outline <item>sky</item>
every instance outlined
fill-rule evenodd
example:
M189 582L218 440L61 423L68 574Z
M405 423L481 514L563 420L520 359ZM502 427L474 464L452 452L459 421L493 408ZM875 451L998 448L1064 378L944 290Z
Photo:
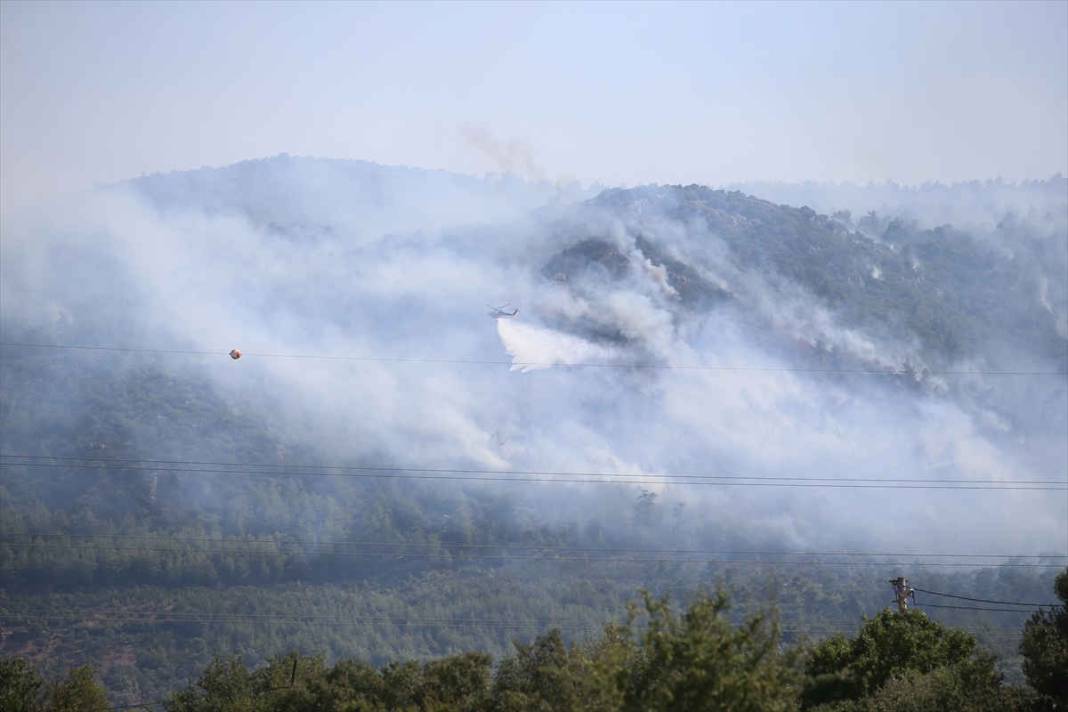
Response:
M31 3L3 0L0 19L0 212L61 193L150 173L223 164L282 153L376 161L472 173L511 172L536 179L630 185L649 182L721 184L754 180L895 181L907 182L1044 178L1068 171L1068 3L611 3L410 3Z

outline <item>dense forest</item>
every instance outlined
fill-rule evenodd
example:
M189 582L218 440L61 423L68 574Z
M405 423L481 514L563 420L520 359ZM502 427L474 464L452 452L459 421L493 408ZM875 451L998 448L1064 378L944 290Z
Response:
M252 670L237 657L215 659L187 686L162 699L129 703L128 709L159 705L172 712L220 710L621 710L677 709L696 710L821 710L825 712L912 710L1024 711L1062 709L1068 699L1068 574L1066 570L1055 580L1061 607L1033 614L1025 624L1021 646L1028 686L1005 685L992 656L969 633L936 623L919 611L883 612L865 620L854 635L835 634L819 642L783 645L781 623L773 611L749 616L736 624L730 620L728 598L723 594L700 596L679 613L666 600L646 593L639 605L629 605L625 620L604 626L602 632L569 645L557 628L521 644L497 662L484 652L463 653L426 661L400 660L379 667L358 658L327 663L322 656L281 655ZM0 703L9 711L62 710L92 712L110 709L105 693L87 665L47 684L23 658L0 658Z

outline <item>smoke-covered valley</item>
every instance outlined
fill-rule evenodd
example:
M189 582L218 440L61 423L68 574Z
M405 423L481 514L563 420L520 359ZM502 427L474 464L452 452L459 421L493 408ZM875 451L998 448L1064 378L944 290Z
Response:
M953 190L916 190L898 214L826 215L706 187L652 186L591 193L505 178L482 179L363 163L280 157L220 168L145 177L10 217L4 227L3 318L4 342L117 347L127 352L4 347L4 454L128 457L164 460L628 475L639 484L409 481L404 490L433 503L437 517L457 518L473 499L500 506L501 528L600 529L623 541L724 548L741 544L780 550L1063 553L1068 503L1059 492L825 488L798 481L660 481L660 473L732 477L932 480L1063 481L1067 465L1065 179L1014 187L1012 207L992 222L987 213L1005 207L998 191L969 190L965 206ZM272 521L235 521L219 488L274 487L276 482L217 483L208 475L148 475L158 507L206 514L229 531L277 531L283 519L303 533L359 529L331 506ZM131 410L101 403L97 391L128 392L135 380L148 401ZM27 481L64 474L7 467L4 478L9 491L30 492ZM78 429L103 406L114 408L113 439ZM634 509L643 489L656 504L657 526L638 532ZM964 228L924 225L920 212L982 216ZM235 438L204 430L216 409L248 434ZM506 302L520 309L517 318L490 318L487 308ZM288 485L317 488L327 502L339 478ZM142 496L116 491L112 513ZM54 449L47 432L78 433ZM239 362L225 357L233 346L247 353ZM822 207L830 213L837 195L829 190Z

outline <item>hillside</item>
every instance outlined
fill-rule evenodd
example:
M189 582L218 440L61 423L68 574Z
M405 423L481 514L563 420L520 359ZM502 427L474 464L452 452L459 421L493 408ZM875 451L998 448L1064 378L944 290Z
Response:
M52 672L93 661L116 701L135 701L172 691L218 655L237 655L250 667L291 651L383 663L479 650L497 655L555 625L572 641L615 619L641 587L686 603L698 592L725 586L736 602L732 619L777 605L787 641L853 631L891 602L887 578L904 574L925 589L990 599L1047 601L1053 573L1064 565L1065 509L1056 484L1067 468L1065 236L1018 216L988 229L925 226L892 216L829 215L701 186L654 186L567 197L536 184L288 157L134 180L45 215L26 216L5 239L2 288L0 531L0 653L26 655ZM930 616L973 632L1019 681L1016 645L1026 614L929 609ZM516 319L490 319L486 304L518 306Z

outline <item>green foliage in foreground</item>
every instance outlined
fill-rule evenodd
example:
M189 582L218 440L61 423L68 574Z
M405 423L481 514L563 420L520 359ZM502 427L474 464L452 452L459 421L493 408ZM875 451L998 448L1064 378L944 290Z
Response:
M727 616L728 603L724 594L702 597L679 614L665 600L645 595L641 606L631 606L626 623L608 625L597 639L569 646L555 629L526 645L520 644L495 667L488 653L466 653L424 662L408 661L376 666L348 659L329 666L323 658L289 654L253 670L235 658L216 658L190 686L171 695L162 705L170 712L293 712L312 710L449 712L463 710L494 712L592 710L596 711L689 710L880 712L939 709L972 712L1003 710L1026 712L1064 708L1065 609L1034 617L1028 624L1022 651L1033 690L1004 685L991 656L966 632L948 628L915 611L902 615L885 611L865 622L856 637L834 636L814 646L782 646L776 617L760 613L735 626ZM17 712L107 710L106 695L88 668L78 668L57 684L47 685L22 659L0 659L0 708ZM1068 570L1057 577L1057 593L1068 603Z
M1002 699L1004 693L993 655L979 650L974 637L962 631L949 629L928 619L924 613L910 611L904 615L884 611L867 623L853 640L840 635L827 639L810 651L806 664L806 683L801 696L804 707L836 710L897 709L908 700L925 700L934 706L916 709L991 709L990 702ZM999 708L1008 709L1002 700Z
M8 712L104 712L111 709L104 690L94 679L92 670L88 666L72 669L64 679L49 685L23 660L16 658L2 658L0 662L0 710Z
M347 660L328 668L319 658L284 657L254 672L234 660L216 660L195 684L173 696L167 707L174 712L204 712L217 709L278 711L315 710L454 710L518 711L687 709L786 710L795 708L798 674L794 653L781 652L775 623L759 615L736 627L726 619L727 601L723 595L701 598L680 616L664 601L645 596L644 607L632 609L628 624L608 626L600 638L585 644L568 646L556 629L525 645L521 645L494 670L489 655L465 654L423 663L396 663L377 668Z
M1040 693L1051 708L1068 709L1068 569L1057 576L1054 588L1063 605L1054 610L1038 612L1026 623L1020 648L1024 658L1023 668L1029 684Z

